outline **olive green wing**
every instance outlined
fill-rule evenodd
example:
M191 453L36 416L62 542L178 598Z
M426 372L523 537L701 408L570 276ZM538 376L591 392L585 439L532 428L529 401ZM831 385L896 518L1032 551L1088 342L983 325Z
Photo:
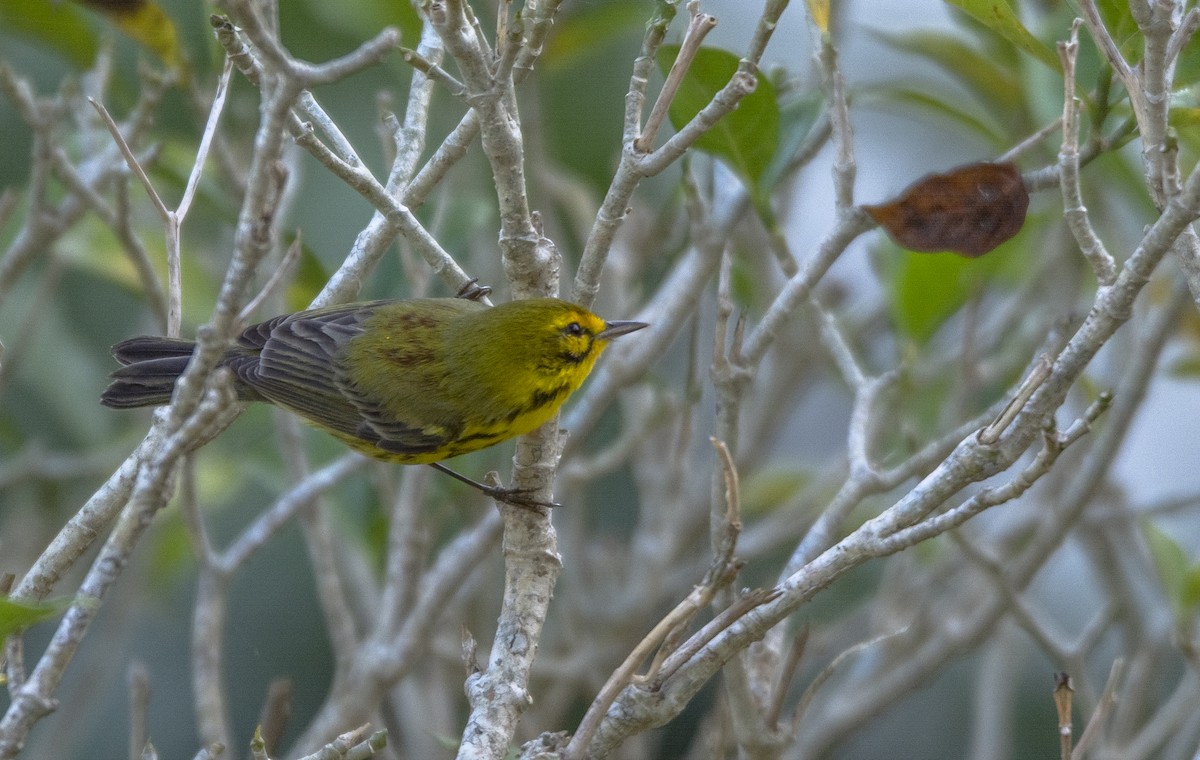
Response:
M352 383L345 383L342 389L360 415L354 436L386 452L405 455L418 455L432 453L442 448L458 434L441 426L416 427L395 419L375 400L364 395Z
M394 302L381 301L352 304L279 317L247 329L239 339L239 348L224 362L238 378L266 399L301 416L318 426L345 437L358 439L388 452L418 454L436 450L445 443L445 438L391 418L378 402L359 392L354 383L345 373L342 359L351 341L364 333L366 323L379 307Z

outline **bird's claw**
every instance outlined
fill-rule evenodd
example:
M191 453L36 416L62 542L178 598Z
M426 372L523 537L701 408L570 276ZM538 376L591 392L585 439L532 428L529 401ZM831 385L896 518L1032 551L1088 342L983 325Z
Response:
M486 495L497 501L527 509L553 509L561 507L561 504L554 502L546 502L533 498L534 489L520 488L506 488L495 486L487 486L484 491Z
M472 278L460 288L455 297L473 301L477 301L488 296L492 292L492 288L488 286L478 284L478 278Z

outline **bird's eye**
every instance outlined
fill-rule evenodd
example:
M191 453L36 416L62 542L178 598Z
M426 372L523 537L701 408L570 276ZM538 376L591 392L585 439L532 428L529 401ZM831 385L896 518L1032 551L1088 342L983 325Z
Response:
M577 322L570 322L565 328L565 333L566 335L578 337L584 334L584 328Z

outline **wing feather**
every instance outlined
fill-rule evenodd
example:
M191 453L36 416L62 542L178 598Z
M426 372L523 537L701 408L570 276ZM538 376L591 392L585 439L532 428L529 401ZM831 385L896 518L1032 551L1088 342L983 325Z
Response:
M357 439L391 453L414 455L432 452L442 447L454 431L433 430L407 424L394 418L379 401L361 392L345 374L342 359L351 341L364 333L365 324L379 307L394 302L378 301L328 308L278 317L248 328L239 339L239 349L224 362L237 377L267 399L341 436Z

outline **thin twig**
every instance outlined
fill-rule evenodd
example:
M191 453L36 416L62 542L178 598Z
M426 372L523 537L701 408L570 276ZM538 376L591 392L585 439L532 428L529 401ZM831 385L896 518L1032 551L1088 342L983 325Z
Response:
M176 212L181 218L186 216L196 191L223 110L229 87L233 63L231 56L226 56L217 84L209 114L201 138L194 163Z
M834 675L841 665L858 653L906 633L907 627L898 630L883 634L858 643L846 649L840 653L816 676L802 695L793 714L792 723L793 734L806 713L809 706L819 689Z
M986 427L979 431L977 438L981 444L990 445L997 443L1004 432L1016 419L1034 393L1049 376L1052 365L1048 356L1042 354L1017 390L1014 396L995 419Z
M100 102L89 96L88 101L93 105L108 129L131 171L137 176L148 196L164 221L168 221L170 212L154 188L152 183L128 144L121 133L120 129L107 110Z
M1078 49L1078 33L1080 22L1077 18L1073 24L1069 41L1059 43L1058 50L1064 71L1064 103L1062 120L1063 134L1059 157L1061 193L1063 198L1064 217L1083 254L1091 265L1099 283L1103 286L1111 285L1116 280L1116 267L1113 259L1092 226L1087 210L1083 204L1079 178L1080 159L1078 146L1079 134L1078 114L1079 102L1075 95L1075 66Z
M1072 710L1074 689L1068 673L1056 673L1055 678L1055 686L1053 694L1058 720L1058 729L1060 744L1060 754L1061 760L1071 760L1073 735L1072 722Z
M702 609L707 606L715 592L714 588L702 585L697 587L654 626L630 652L620 666L614 670L599 691L563 753L564 760L574 760L582 757L592 736L618 694L634 680L636 670L655 649L665 640L669 633L684 626Z
M298 232L277 266L273 270L268 280L259 291L246 305L239 314L238 319L239 324L245 325L249 323L257 309L292 275L294 268L299 261L303 250L302 235Z
M788 650L788 655L783 667L780 671L779 678L764 720L767 726L773 729L778 728L779 720L787 693L797 671L808 642L810 629L808 623L802 623L793 636L791 645Z
M142 757L142 752L148 741L148 710L150 698L149 673L144 663L135 660L128 666L127 677L130 695L130 759L137 760Z
M1118 658L1113 661L1103 694L1099 704L1088 721L1075 746L1070 755L1070 760L1083 760L1090 745L1100 734L1108 718L1116 707L1118 700L1117 694L1121 686L1125 662L1123 658Z
M442 85L453 96L460 99L465 99L467 92L466 86L439 65L428 60L417 51L401 47L400 52L405 62L424 74L430 79Z
M646 152L651 149L670 107L681 84L699 51L705 37L717 25L717 18L711 15L700 13L698 0L691 0L687 6L690 17L680 48L647 120L641 134L633 143L635 150Z

